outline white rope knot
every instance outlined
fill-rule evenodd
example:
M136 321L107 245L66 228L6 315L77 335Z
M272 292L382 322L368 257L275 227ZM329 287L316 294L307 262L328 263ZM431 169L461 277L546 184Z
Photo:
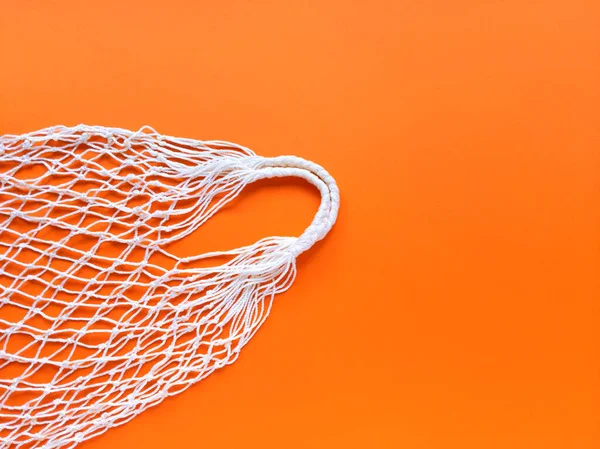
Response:
M337 219L340 193L334 180L321 166L294 156L263 158L243 146L224 141L201 141L161 135L147 126L137 131L81 125L72 128L58 126L19 136L0 136L0 447L70 448L125 422L172 395L180 393L215 370L235 361L243 348L267 318L275 295L288 289L296 276L296 257L325 237ZM254 180L290 176L301 178L317 187L323 199L311 224L300 237L268 237L244 247L179 258L170 251L170 245L192 234Z

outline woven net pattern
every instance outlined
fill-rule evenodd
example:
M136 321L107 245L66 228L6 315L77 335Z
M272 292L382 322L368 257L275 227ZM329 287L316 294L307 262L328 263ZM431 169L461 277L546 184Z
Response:
M164 136L147 127L137 131L80 125L76 127L54 127L23 135L8 135L0 137L0 448L68 448L126 422L167 397L178 394L222 366L232 363L269 314L274 295L288 289L295 278L295 258L325 236L335 221L339 204L339 193L334 181L321 167L292 155L266 159L239 145L218 141L201 141ZM322 194L322 203L312 224L301 237L269 237L246 247L182 258L167 251L168 245L190 235L249 184L259 179L297 175L315 185Z

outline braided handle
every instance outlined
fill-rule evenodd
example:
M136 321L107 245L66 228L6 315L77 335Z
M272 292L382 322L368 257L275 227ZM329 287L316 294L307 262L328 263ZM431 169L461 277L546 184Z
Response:
M337 218L340 200L339 190L333 177L322 167L315 163L296 156L279 156L271 158L262 158L253 164L254 170L253 180L283 177L297 177L305 180L317 187L321 195L321 204L312 222L304 232L297 240L292 249L295 257L309 249L318 241L324 238L333 226Z

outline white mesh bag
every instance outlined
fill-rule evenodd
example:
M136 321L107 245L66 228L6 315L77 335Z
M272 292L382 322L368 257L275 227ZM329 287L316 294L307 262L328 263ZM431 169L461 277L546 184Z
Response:
M23 135L0 136L0 448L68 448L126 422L149 407L179 393L221 367L232 363L269 314L274 295L287 290L295 278L295 259L328 233L336 219L339 206L339 191L333 178L320 166L292 155L266 159L239 145L220 141L202 141L164 136L147 127L135 132L122 129L80 125L76 127L58 126ZM170 254L168 246L194 232L247 185L262 178L300 177L317 187L323 199L313 222L300 237L268 237L246 247L183 258Z

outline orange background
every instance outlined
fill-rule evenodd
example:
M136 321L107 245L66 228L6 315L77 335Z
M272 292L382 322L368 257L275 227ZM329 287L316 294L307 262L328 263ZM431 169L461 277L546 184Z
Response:
M84 123L137 129L145 123L165 134L202 139L230 139L266 156L294 154L322 163L340 183L342 204L337 225L325 241L299 259L299 276L291 290L276 299L272 314L236 363L119 428L83 444L81 448L408 448L412 449L485 448L600 448L600 121L600 7L596 1L313 1L295 2L257 1L0 1L0 134L28 132L51 125ZM244 245L268 235L299 235L311 220L319 201L317 193L299 181L258 183L191 238L185 250L198 253Z

